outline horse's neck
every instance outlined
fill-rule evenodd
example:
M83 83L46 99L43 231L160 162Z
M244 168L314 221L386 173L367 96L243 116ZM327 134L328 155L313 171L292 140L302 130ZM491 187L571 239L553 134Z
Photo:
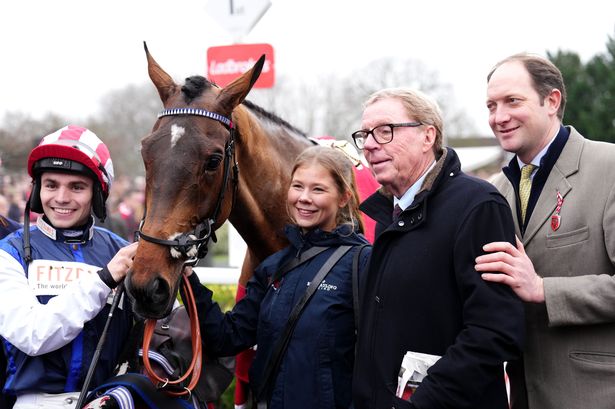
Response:
M268 128L269 124L262 125L251 115L243 119L245 123L239 123L239 130L249 130L240 135L237 145L237 153L239 168L239 183L235 207L228 218L259 261L286 245L287 241L284 235L284 226L289 220L286 208L286 197L293 163L299 152L312 144L307 138L290 134L282 128L277 129L273 126Z
M229 219L233 225L254 255L257 264L268 256L286 245L286 240L283 234L283 228L288 219L276 208L274 212L280 214L273 219L263 212L258 210L258 204L253 204L247 205L239 198L243 195L239 195Z

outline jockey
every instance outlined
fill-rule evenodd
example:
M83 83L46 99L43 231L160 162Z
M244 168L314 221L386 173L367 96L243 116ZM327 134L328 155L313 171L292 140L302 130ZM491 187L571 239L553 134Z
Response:
M3 350L8 362L2 393L16 397L15 409L42 407L74 408L107 317L114 289L132 265L136 244L127 245L126 241L113 233L94 225L94 215L103 221L106 215L105 204L113 178L113 166L107 147L92 131L70 124L45 137L29 154L27 170L32 179L32 189L24 214L24 228L16 231L0 242L0 335L3 340ZM109 332L91 383L94 388L112 375L132 325L132 311L126 299L121 301L109 328ZM34 227L29 224L30 210L41 214Z

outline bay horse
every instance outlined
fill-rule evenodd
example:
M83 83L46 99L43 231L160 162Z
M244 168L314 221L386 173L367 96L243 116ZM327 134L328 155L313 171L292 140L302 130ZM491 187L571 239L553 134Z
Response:
M156 319L168 315L175 299L184 262L203 253L208 240L228 218L246 243L248 249L241 271L239 284L245 286L255 267L268 256L288 244L282 232L289 219L286 209L286 192L294 159L302 150L314 144L303 132L245 99L259 75L264 62L264 55L251 69L224 88L220 88L201 76L190 76L181 87L158 65L145 46L149 76L158 91L164 107L150 134L141 140L141 151L146 171L145 213L140 230L140 239L132 270L125 279L126 289L132 300L135 312L142 317Z

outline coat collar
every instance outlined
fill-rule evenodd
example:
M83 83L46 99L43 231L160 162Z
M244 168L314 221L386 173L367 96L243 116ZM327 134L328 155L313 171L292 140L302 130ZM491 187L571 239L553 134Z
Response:
M433 192L437 190L441 183L444 175L454 176L461 172L461 167L459 159L455 151L451 148L445 148L437 161L435 165L426 176L421 187L417 193L413 202L406 210L410 210L425 203L428 198ZM360 209L373 219L378 223L386 226L390 225L392 221L393 201L393 195L383 187L370 196L361 204Z
M527 244L537 233L545 223L550 223L551 216L555 210L557 203L557 196L558 192L564 199L572 187L568 178L578 172L584 141L584 137L580 134L574 128L569 126L570 135L557 161L553 167L548 177L528 223L523 239L524 244Z
M298 226L290 224L286 226L285 231L287 238L292 246L301 251L314 246L328 246L351 245L360 245L364 242L359 234L353 231L351 226L346 224L340 225L329 233L318 228L304 233Z
M527 204L527 212L533 216L534 210L538 200L546 183L547 179L567 142L569 137L569 130L560 125L560 130L540 160L540 166L533 179L532 186L532 191ZM521 174L519 166L519 158L515 155L507 166L502 169L503 173L510 181L515 191L515 196L518 197L518 188L520 181ZM513 197L515 215L516 215L516 220L520 220L521 215L517 207L518 201ZM527 229L526 226L519 226L519 231L524 233Z
M37 218L36 224L38 229L44 234L51 239L65 242L66 243L84 243L88 241L93 237L94 231L94 220L91 215L89 222L84 226L73 229L57 229L48 222L44 216L42 216Z

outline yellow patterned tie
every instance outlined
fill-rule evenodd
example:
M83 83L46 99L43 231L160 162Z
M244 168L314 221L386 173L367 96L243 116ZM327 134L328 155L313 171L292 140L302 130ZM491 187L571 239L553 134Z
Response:
M521 177L519 187L519 192L521 207L521 211L522 223L524 223L526 214L527 205L530 194L532 181L530 177L533 171L537 166L530 164L524 166L521 170Z

